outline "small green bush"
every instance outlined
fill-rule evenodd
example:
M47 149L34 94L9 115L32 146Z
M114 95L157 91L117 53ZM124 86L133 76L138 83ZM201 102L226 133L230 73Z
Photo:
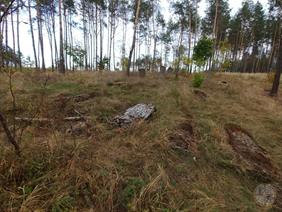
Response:
M198 73L194 74L194 76L192 82L193 87L198 88L201 86L204 80L204 76L200 73Z

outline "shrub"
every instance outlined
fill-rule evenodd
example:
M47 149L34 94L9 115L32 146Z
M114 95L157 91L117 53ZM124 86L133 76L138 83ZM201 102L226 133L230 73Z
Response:
M200 39L194 48L193 56L193 60L194 60L196 65L200 67L202 67L208 59L212 57L213 51L213 42L212 40L205 37L201 39Z
M225 71L229 70L232 64L230 60L225 60L221 65L221 70L219 71Z
M200 73L198 73L194 74L194 76L192 82L193 87L198 88L201 86L204 80L204 76Z

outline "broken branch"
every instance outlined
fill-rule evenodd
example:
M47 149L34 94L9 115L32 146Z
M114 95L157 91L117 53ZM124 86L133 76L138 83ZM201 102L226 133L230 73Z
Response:
M3 115L0 112L0 123L1 123L5 133L7 137L9 142L14 146L16 154L19 156L20 156L20 150L19 146L14 137L13 137L11 132Z
M30 122L51 122L55 121L54 119L44 118L36 118L20 117L15 117L16 122L17 121ZM90 117L76 116L74 117L67 117L63 118L63 121L83 121L87 119L90 119Z

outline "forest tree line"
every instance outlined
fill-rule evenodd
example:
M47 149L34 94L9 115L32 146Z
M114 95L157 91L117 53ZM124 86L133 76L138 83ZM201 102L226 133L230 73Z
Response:
M227 0L205 0L208 4L204 17L199 17L199 6L201 0L169 0L171 16L168 20L163 17L168 15L162 10L160 0L26 0L5 0L0 6L1 15L0 34L0 67L9 66L21 67L26 66L31 66L42 70L46 70L46 60L45 47L51 48L48 60L52 62L50 69L62 72L66 70L102 70L135 69L141 66L149 70L156 70L161 66L170 66L178 70L185 71L190 73L195 69L240 72L268 72L276 70L279 58L279 47L282 39L281 26L281 0L269 0L268 8L264 8L260 1L245 0L235 15L231 15L231 10ZM24 58L21 52L20 24L28 24L32 44L33 58ZM211 41L212 51L209 57L203 61L194 56L194 49L203 38ZM78 39L82 42L77 44L74 34L74 30L81 30L83 37ZM21 23L21 15L28 17L28 23ZM134 40L129 51L125 51L130 39ZM117 36L121 37L121 45L117 45ZM10 37L9 30L13 33Z

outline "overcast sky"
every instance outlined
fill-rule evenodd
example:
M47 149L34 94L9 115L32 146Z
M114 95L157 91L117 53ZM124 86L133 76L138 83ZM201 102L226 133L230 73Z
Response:
M29 25L27 25L21 22L20 27L20 40L21 50L24 56L29 56L33 59L32 45L30 33L29 28L30 30ZM236 14L236 13L240 7L243 1L244 0L229 0L229 4L231 9L232 9L232 14ZM165 15L166 19L169 19L170 17L169 5L168 0L160 0L161 4L161 6ZM46 65L47 67L51 65L50 54L50 53L47 36L46 34L45 39L45 43L46 49L45 47ZM205 16L205 12L207 4L206 5L206 0L202 0L200 4L199 5L199 13L202 17ZM12 46L12 38L11 27L9 30L9 45ZM77 38L78 43L83 40L81 36L81 32L77 32L76 38ZM26 15L22 15L20 19L24 22L28 22L28 16ZM264 6L266 10L268 0L259 0ZM117 38L122 36L118 36L118 34L119 30L117 30ZM126 42L129 44L132 42L128 41ZM127 45L127 53L128 51L129 45L128 47ZM118 44L117 48L121 47ZM104 44L105 48L106 50L106 44ZM37 35L36 31L34 35ZM36 26L34 25L34 26L36 30ZM128 33L126 34L130 34L132 33ZM118 62L119 58L117 58ZM255 0L253 1L256 2ZM37 43L37 38L36 41Z

